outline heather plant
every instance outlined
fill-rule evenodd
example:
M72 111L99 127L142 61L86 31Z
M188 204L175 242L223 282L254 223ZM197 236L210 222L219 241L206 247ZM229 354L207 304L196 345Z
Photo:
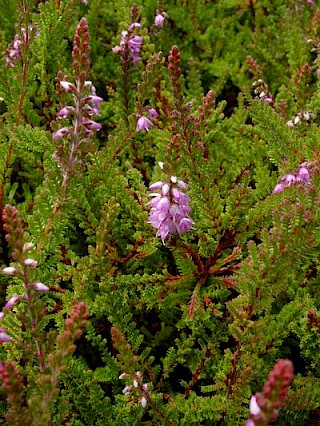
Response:
M0 345L1 414L4 425L239 425L256 426L272 423L296 426L319 423L320 396L319 377L320 324L319 259L319 99L320 11L315 1L294 0L278 1L129 1L24 0L0 3L4 12L1 32L0 99L0 228L1 276Z

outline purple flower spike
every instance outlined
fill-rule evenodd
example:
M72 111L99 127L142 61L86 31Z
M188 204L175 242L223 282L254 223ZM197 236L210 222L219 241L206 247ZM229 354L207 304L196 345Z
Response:
M149 131L149 128L154 125L153 124L147 117L143 116L141 116L138 120L136 127L136 131L140 131L144 130Z
M157 182L149 186L149 189L159 191L159 193L155 192L150 194L154 198L148 203L151 207L149 215L149 221L150 225L158 230L156 236L161 238L163 242L171 234L176 233L181 234L190 229L191 229L194 223L188 214L191 210L189 203L189 197L180 190L177 186L186 188L186 184L173 175L168 182Z

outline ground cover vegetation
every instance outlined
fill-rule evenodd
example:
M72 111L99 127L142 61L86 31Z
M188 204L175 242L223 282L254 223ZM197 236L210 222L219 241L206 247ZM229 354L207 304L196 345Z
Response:
M270 424L301 426L320 424L320 208L319 118L320 106L320 9L314 0L180 0L176 1L82 0L0 0L2 16L0 34L1 59L0 64L0 303L0 409L2 424L35 426L146 425L235 425L258 426Z

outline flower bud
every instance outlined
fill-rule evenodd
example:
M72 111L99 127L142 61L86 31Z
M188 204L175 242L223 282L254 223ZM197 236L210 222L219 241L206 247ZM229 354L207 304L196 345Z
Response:
M0 343L8 342L11 341L11 338L7 333L5 328L0 328Z
M60 82L61 86L68 92L76 92L76 88L75 85L67 81L63 81L65 80L61 81Z
M25 259L23 263L24 263L24 265L29 267L33 269L35 269L37 266L37 261L31 258L26 258L28 259Z
M141 399L141 406L144 408L146 408L147 404L147 399L144 395Z
M34 244L30 242L28 242L24 244L23 248L23 252L27 252L31 250L32 250L32 249L34 246Z
M49 287L48 287L44 284L40 282L35 282L34 281L33 286L36 291L49 291Z
M6 303L4 307L6 308L10 308L19 302L21 298L20 296L15 295L11 297Z
M13 276L17 274L18 271L17 270L15 267L7 267L5 268L1 271L5 274Z

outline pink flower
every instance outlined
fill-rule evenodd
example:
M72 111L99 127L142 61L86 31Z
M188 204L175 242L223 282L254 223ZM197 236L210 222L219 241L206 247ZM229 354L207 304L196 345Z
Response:
M257 402L256 398L257 397L253 395L250 400L249 406L250 412L252 415L256 415L260 413L261 411L261 410Z
M281 183L280 183L278 184L277 184L273 190L273 193L279 193L283 191L285 187L285 185Z
M149 128L154 125L153 124L147 117L143 116L141 116L138 120L136 127L136 131L140 131L144 130L149 131Z
M154 25L160 27L162 27L164 23L166 17L167 18L168 16L166 12L161 12L163 13L157 13L156 17L155 18Z
M15 295L11 297L8 302L7 301L4 307L9 309L10 308L16 304L21 300L21 296L19 296Z
M305 167L300 167L298 174L297 180L299 180L303 182L304 183L306 183L310 181L310 175L308 169Z
M156 14L154 25L155 23L155 27L156 26L162 27L164 23L165 17L163 15L159 14L157 16Z
M148 113L151 118L156 119L157 119L159 115L155 109L153 108L148 108Z
M70 114L71 113L75 112L75 111L74 107L70 106L65 106L67 107L64 107L59 111L58 116L60 118L67 118Z
M0 343L8 342L11 341L11 337L7 334L6 329L1 327L0 330Z
M68 127L64 127L58 130L54 133L53 134L53 139L62 138L66 136L70 133L70 131Z
M131 32L136 28L140 28L141 26L141 24L139 23L133 22L135 23L133 23L129 26L128 31Z
M101 103L103 100L104 99L94 94L90 95L84 100L92 107L92 115L98 115L99 113L99 107Z
M102 126L102 125L92 120L84 120L83 123L86 128L93 131L97 131L101 130Z
M75 85L70 82L66 81L60 81L61 86L66 90L64 91L71 92L76 92L77 89L76 89Z

